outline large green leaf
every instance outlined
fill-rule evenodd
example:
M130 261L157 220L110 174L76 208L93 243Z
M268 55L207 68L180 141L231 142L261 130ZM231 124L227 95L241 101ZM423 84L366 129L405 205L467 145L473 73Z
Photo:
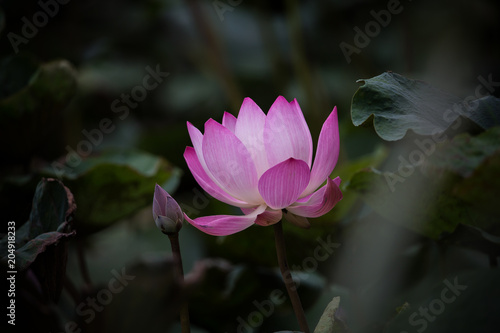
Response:
M500 237L500 225L498 222L498 216L500 216L500 207L498 204L498 198L500 198L500 178L497 176L500 169L500 151L496 151L496 153L486 159L479 167L475 169L471 176L466 178L461 182L455 185L452 192L471 207L471 218L475 221L474 225Z
M428 189L420 177L408 177L392 191L389 183L399 175L387 172L383 173L374 169L365 169L354 175L349 182L348 189L358 192L368 205L382 216L391 221L436 240L444 232L452 232L460 222L466 223L468 221L466 212L460 201L440 190Z
M373 118L373 125L378 135L385 140L392 141L398 140L404 137L408 130L412 130L416 133L422 135L430 135L443 132L461 115L468 118L485 129L495 125L500 125L500 99L490 96L468 102L470 107L463 105L466 101L440 90L422 81L409 79L392 72L387 72L370 79L362 80L365 84L358 89L352 98L351 115L354 125L358 126Z
M18 119L25 115L31 115L40 119L46 119L42 115L46 113L51 114L64 106L74 94L76 90L76 71L68 61L62 60L58 60L41 65L38 69L32 76L26 86L22 89L0 101L0 117L1 121Z
M495 126L500 126L500 99L490 95L489 95L471 102L471 109L467 112L466 116L473 120L477 124L486 129Z
M38 185L33 200L33 205L29 220L16 230L16 248L15 269L19 271L25 271L29 267L33 269L44 291L50 299L57 300L62 289L62 283L65 275L67 255L67 239L75 235L69 221L76 208L72 194L60 181L52 179L42 179ZM3 237L0 242L0 247L5 255L2 259L2 263L7 263L7 237Z
M450 193L468 207L468 213L474 225L500 237L500 227L497 222L497 217L500 213L500 209L497 203L497 199L500 195L500 179L497 174L500 169L500 127L494 127L474 137L464 134L457 136L450 142L446 142L436 147L436 151L428 160L425 165L426 172L431 176L441 175L457 180L450 185Z
M68 218L74 213L76 206L72 194L60 181L52 179L42 179L38 184L33 200L32 208L29 220L16 230L16 245L17 253L16 268L21 271L25 270L36 259L37 255L44 252L47 247L58 242L61 237L67 237L73 235L74 233L68 223ZM6 250L7 238L3 237L0 243L2 250ZM6 251L2 251L4 255L1 262L6 262Z
M472 136L466 133L461 134L456 136L451 140L438 145L436 151L429 156L426 166L428 168L450 171L465 177L471 176L475 169L496 152L500 151L500 127L494 127L476 136Z
M443 188L425 187L437 180L415 176L409 177L392 192L388 183L400 176L388 172L382 173L374 169L359 171L351 180L348 188L359 193L369 206L387 219L393 222L430 238L437 239L444 233L452 233L459 224L469 225L483 229L494 234L498 234L498 227L496 220L499 210L494 201L496 197L492 193L498 194L498 187L492 186L486 188L486 194L482 189L482 184L471 179L466 179L452 186Z
M29 228L28 239L34 239L36 236L51 232L58 232L62 226L62 222L66 221L70 214L73 214L76 209L76 207L72 193L59 181L52 179L42 180L38 185L36 189L29 221Z
M497 175L500 165L500 128L494 127L474 137L466 133L457 136L452 140L428 148L429 156L420 167L399 165L396 171L383 173L373 169L365 169L352 177L347 188L360 194L365 201L379 214L396 223L436 240L443 232L452 233L459 224L474 226L496 235L500 233L496 218L500 212L496 199L500 194L500 185Z
M60 240L74 235L75 232L64 232L64 230L68 230L68 225L62 225L61 229L63 232L55 231L48 232L41 234L34 238L27 241L17 252L17 256L16 261L20 264L16 267L21 271L26 269L30 264L34 262L39 255L47 250L49 246L58 244Z
M91 156L83 160L73 168L66 164L52 163L52 168L46 168L43 172L54 176L59 175L73 192L79 208L75 218L78 222L79 231L91 231L103 228L118 220L128 216L151 203L155 184L158 183L171 193L178 187L181 171L162 158L148 153L132 150L128 151L108 151L101 154Z
M33 63L19 58L3 60L1 65L3 77L0 81L8 81L7 85L0 92L3 98L0 98L0 132L11 140L11 144L5 146L5 160L29 159L35 153L42 149L47 150L59 148L55 139L61 131L55 130L62 126L62 120L61 113L72 98L76 90L76 72L70 63L64 60L55 61L41 65L37 70L33 72ZM10 65L17 70L9 69Z
M357 195L344 186L354 174L360 170L371 167L377 167L386 159L388 152L384 146L380 145L373 153L365 155L356 159L351 160L336 167L330 177L333 179L338 176L342 179L341 188L343 196L342 201L337 204L330 212L316 219L311 219L311 223L315 224L319 221L327 220L332 221L332 220L339 221L346 217L357 200Z

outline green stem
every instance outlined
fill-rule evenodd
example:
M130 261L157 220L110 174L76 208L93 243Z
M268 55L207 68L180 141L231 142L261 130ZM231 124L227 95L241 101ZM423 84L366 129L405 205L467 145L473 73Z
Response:
M290 299L292 304L293 309L299 324L300 329L305 333L310 333L309 329L302 306L300 299L297 292L297 288L292 278L290 269L289 269L286 257L286 253L285 244L282 225L282 220L274 225L275 239L278 261L281 273Z
M167 234L171 243L172 252L174 257L175 266L177 271L177 275L183 283L184 281L184 277L182 260L179 243L179 238L178 233L173 233L171 234ZM181 332L184 333L190 333L190 327L188 302L184 298L181 302L180 312Z

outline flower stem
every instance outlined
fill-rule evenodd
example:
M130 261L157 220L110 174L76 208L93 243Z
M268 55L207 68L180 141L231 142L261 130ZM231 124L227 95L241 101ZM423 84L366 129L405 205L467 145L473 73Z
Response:
M184 277L182 260L179 243L179 235L176 231L175 233L167 233L170 241L176 269L177 275L182 282L184 282ZM180 312L181 332L184 333L190 333L190 327L188 302L185 298L181 302Z
M286 257L285 243L283 234L282 221L274 224L275 239L278 261L281 273L290 299L296 316L301 330L305 333L310 333L309 329L302 306L300 299L297 292L297 288L292 278L290 269L289 269Z

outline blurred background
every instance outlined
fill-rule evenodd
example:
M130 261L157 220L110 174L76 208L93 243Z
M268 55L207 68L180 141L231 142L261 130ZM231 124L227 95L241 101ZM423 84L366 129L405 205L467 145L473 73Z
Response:
M390 206L382 215L364 202L359 188L351 191L347 185L354 173L369 167L395 171L398 153L412 148L412 133L402 141L390 142L381 139L371 126L354 127L350 114L353 95L366 79L391 71L426 82L461 99L471 96L491 94L499 97L500 73L500 7L495 0L467 1L367 1L283 1L213 0L82 1L74 0L8 1L0 1L0 114L1 158L0 209L3 222L15 221L18 228L29 219L36 187L42 177L58 178L72 191L77 206L67 250L43 261L59 274L44 273L50 288L39 282L40 260L35 261L25 275L18 275L18 326L35 332L180 332L176 316L183 294L172 275L169 239L156 229L150 212L155 183L162 185L191 217L218 214L240 214L238 210L208 197L197 185L183 158L184 147L191 145L186 126L186 120L201 129L209 117L221 122L224 110L236 115L244 97L250 97L266 112L279 95L298 100L316 143L322 124L335 105L338 109L341 145L340 159L332 175L343 177L344 199L328 214L312 221L309 231L285 225L289 262L298 271L299 289L311 328L315 326L327 304L336 296L340 296L339 322L354 332L497 332L498 321L489 315L499 308L491 289L498 277L496 262L498 227L486 226L494 231L487 246L459 246L466 241L450 240L393 222L387 215L402 218L432 209L428 206ZM194 332L271 332L297 328L289 302L281 302L270 296L274 290L284 291L276 262L272 229L255 226L230 237L208 237L186 223L180 234ZM429 306L457 276L459 284L469 286L456 301L436 310L430 320L421 313L408 319L421 306ZM416 202L444 189L431 183L416 181L406 183ZM121 292L114 292L109 282L119 274L129 276ZM325 258L314 257L318 246L329 253ZM496 222L495 210L486 220ZM268 311L258 307L262 304L272 304ZM94 307L88 297L98 299Z

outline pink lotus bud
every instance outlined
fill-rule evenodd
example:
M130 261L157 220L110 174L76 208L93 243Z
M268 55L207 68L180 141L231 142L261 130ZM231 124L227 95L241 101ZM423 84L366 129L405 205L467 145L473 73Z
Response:
M153 202L153 215L156 225L162 232L166 234L177 233L182 228L183 216L182 210L178 204L163 188L156 184Z

